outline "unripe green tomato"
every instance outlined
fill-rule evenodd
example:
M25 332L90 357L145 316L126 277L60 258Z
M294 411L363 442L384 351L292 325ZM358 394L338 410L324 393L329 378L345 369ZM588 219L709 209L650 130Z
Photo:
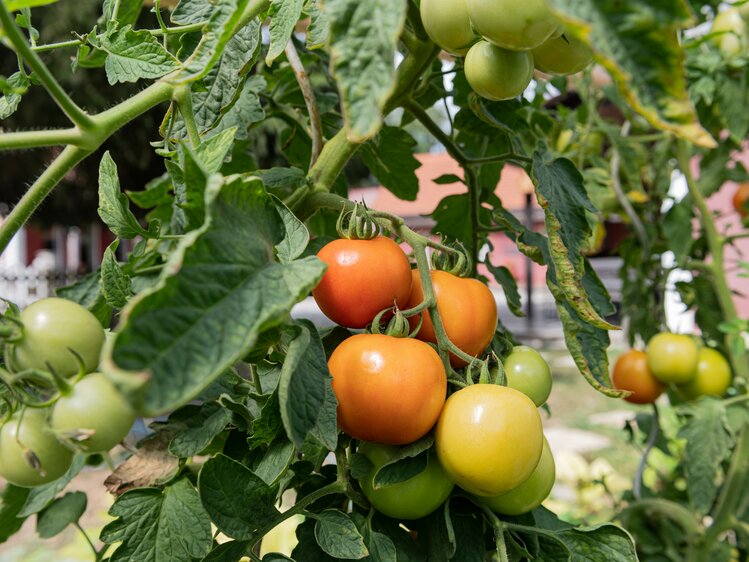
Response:
M528 50L536 47L558 32L561 22L552 14L547 0L467 0L468 15L475 29L487 40L503 48L513 50Z
M715 44L726 57L733 57L741 54L745 52L747 48L749 40L747 33L747 25L737 9L728 9L717 14L712 24L711 33L717 34L711 38Z
M542 454L537 466L529 478L516 488L505 494L487 499L486 503L491 510L499 514L510 515L519 515L530 511L540 506L550 493L556 479L555 462L548 441L544 438Z
M583 70L592 62L593 54L591 50L586 44L569 34L566 34L556 38L551 38L532 50L535 67L539 70L548 74L561 75L575 74Z
M693 379L696 373L699 351L697 344L690 336L668 333L660 333L650 339L646 350L648 365L654 377L665 383L683 384Z
M58 441L47 423L47 410L27 408L21 418L21 411L17 412L0 428L0 476L12 484L23 487L34 487L53 481L65 474L72 462L73 452ZM32 466L28 461L31 452L39 462L39 469Z
M677 385L677 392L686 399L694 399L704 395L722 396L730 386L732 378L731 368L728 362L722 354L714 349L703 347L699 352L696 374L692 380L684 384Z
M537 407L543 405L549 397L552 386L552 376L549 366L540 354L535 350L526 346L516 346L503 363L508 386L520 391L531 399Z
M533 59L530 52L517 52L500 48L486 41L480 41L471 47L466 56L464 69L466 78L472 89L478 94L488 99L497 101L515 98L523 93L531 81L533 74Z
M376 510L395 519L412 520L422 518L435 510L444 503L455 485L448 477L434 454L429 453L427 469L405 481L378 489L374 488L374 477L379 468L398 454L398 447L362 442L357 450L366 456L374 465L370 473L358 482L364 494Z
M51 426L59 435L64 436L79 432L93 432L90 437L76 441L77 446L87 453L107 452L120 442L129 432L136 418L135 412L130 404L103 373L92 373L79 380L73 387L69 394L61 396L55 404L52 411Z
M459 56L464 56L472 44L480 38L473 32L467 11L466 0L421 0L420 7L422 22L429 37L441 48L451 54Z
M19 318L23 325L23 335L20 341L10 346L8 362L13 370L18 371L29 369L47 370L52 369L59 375L65 377L76 374L79 370L79 362L72 350L81 357L87 373L97 368L105 336L102 326L92 313L77 303L62 298L45 298L31 304L22 311Z

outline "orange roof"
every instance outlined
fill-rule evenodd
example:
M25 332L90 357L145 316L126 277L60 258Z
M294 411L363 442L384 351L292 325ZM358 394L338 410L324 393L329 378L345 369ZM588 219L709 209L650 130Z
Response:
M350 189L351 200L364 200L369 207L401 216L416 216L430 214L445 196L466 192L466 186L461 183L440 185L432 181L443 175L452 174L462 178L463 171L455 160L445 152L439 153L427 153L415 155L422 165L415 171L419 181L419 192L415 201L402 201L382 186ZM495 192L507 210L516 211L525 207L525 193L533 188L529 177L522 168L507 163L503 169ZM538 206L534 196L532 200L534 206Z

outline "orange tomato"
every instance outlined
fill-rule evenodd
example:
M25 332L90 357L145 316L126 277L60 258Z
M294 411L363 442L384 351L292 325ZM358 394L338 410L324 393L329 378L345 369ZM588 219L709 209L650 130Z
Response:
M411 443L426 434L436 423L446 398L447 378L443 363L432 347L419 340L374 334L357 334L345 340L335 349L328 362L333 381L332 386L338 401L338 425L346 433L358 440L397 445Z
M333 321L348 328L365 328L379 312L396 304L402 308L409 296L411 288L411 268L407 257L399 245L390 238L379 236L370 240L356 240L340 239L332 241L321 249L317 255L328 267L322 279L312 293L322 312Z
M626 401L637 404L645 404L652 403L666 390L666 385L654 377L648 365L647 354L643 351L631 349L622 354L615 363L612 375L612 381L615 388L632 392L632 394L624 398Z
M489 288L476 279L458 277L447 272L435 270L431 272L431 277L438 310L447 336L459 349L472 356L480 355L490 343L494 335L498 321L496 303ZM424 297L418 271L414 269L411 293L405 308L412 308L422 302ZM421 340L436 343L437 339L427 310L422 315L422 325L416 337ZM451 363L454 367L464 366L466 362L451 355ZM418 323L418 315L409 319L413 327Z
M739 185L732 199L733 205L736 211L743 217L749 216L749 207L746 205L749 200L749 182L746 182Z

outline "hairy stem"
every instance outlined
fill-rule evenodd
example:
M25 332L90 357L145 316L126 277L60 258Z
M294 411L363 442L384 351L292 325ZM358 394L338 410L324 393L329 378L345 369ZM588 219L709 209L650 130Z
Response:
M321 117L312 84L294 45L293 39L290 39L286 45L285 52L288 62L293 70L303 95L309 118L310 128L310 136L312 141L312 145L310 163L310 168L314 165L318 158L322 149L323 140L322 125Z
M0 133L0 150L24 149L54 146L75 145L79 144L82 136L80 130L76 128L68 128L70 129L24 131Z

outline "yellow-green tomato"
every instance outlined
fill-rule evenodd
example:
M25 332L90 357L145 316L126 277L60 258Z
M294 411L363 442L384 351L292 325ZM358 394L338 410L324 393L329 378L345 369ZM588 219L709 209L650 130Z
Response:
M510 491L529 478L538 464L543 446L543 437L541 419L535 404L524 394L512 388L489 384L476 384L459 390L450 396L444 406L436 427L436 449L439 460L449 477L463 489L478 496L493 497Z
M420 8L422 21L424 28L431 39L441 48L451 54L459 56L464 56L472 44L480 38L473 32L467 11L466 0L421 0Z
M732 377L731 368L728 362L720 352L710 348L702 347L699 352L696 373L691 381L677 386L678 391L685 399L693 399L705 395L722 396L731 384Z
M552 386L552 376L549 366L540 354L535 350L526 346L516 346L503 363L508 386L521 392L530 398L538 408L543 405L549 397Z
M88 453L107 452L120 442L129 432L136 418L135 412L130 404L103 373L93 373L84 377L74 385L69 394L64 395L54 404L51 420L51 426L59 434L73 439L79 448Z
M28 409L23 413L17 412L0 428L0 477L15 485L23 487L34 487L53 481L65 474L72 462L73 452L57 440L47 423L47 409ZM39 465L34 466L33 461Z
M731 57L739 55L745 52L747 48L749 39L747 32L747 25L738 10L731 8L717 14L713 22L711 30L713 34L712 40L725 56Z
M409 479L399 483L374 489L374 476L379 469L398 454L398 447L362 442L357 450L366 456L374 465L372 471L364 478L359 481L362 491L376 510L394 519L412 520L422 518L435 510L444 503L455 485L448 477L434 454L429 453L427 466L425 470Z
M471 47L466 56L464 68L467 81L473 90L481 96L491 100L504 100L514 98L522 94L529 84L533 75L533 59L530 52L511 51L496 46L486 41L480 41Z
M28 369L53 370L59 375L65 377L75 374L80 370L77 355L83 361L86 372L91 372L98 366L100 352L104 342L105 335L102 326L92 313L77 303L62 298L45 298L31 304L20 313L20 320L23 325L23 334L21 340L10 347L8 362L12 369L19 371Z
M475 29L487 40L503 48L513 50L528 50L536 47L558 32L561 22L552 14L547 0L467 0L468 15Z
M648 365L654 377L665 383L683 384L691 380L696 373L699 351L697 344L690 336L668 333L660 333L650 339L646 350Z
M486 502L490 509L498 514L511 515L519 515L530 511L540 506L543 501L547 498L554 484L556 475L554 458L548 443L544 438L542 455L536 468L528 479L516 488L507 493L497 497L489 498Z
M587 67L592 61L593 54L590 48L583 42L568 34L549 39L539 46L532 50L535 67L539 70L548 74L563 75L578 73Z

